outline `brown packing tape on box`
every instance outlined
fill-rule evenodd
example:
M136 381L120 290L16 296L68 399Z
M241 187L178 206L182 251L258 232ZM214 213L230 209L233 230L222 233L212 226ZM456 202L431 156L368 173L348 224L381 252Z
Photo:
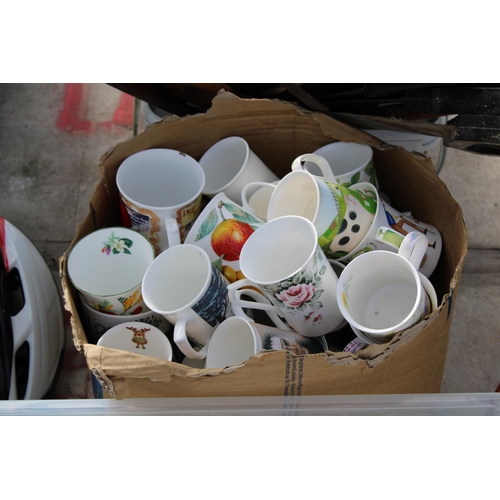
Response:
M77 229L75 238L67 252L60 258L60 271L66 308L73 315L71 320L75 346L86 356L87 364L105 383L105 396L119 399L141 397L187 397L354 394L439 392L446 355L454 302L467 249L467 237L461 209L437 175L430 160L397 147L389 146L367 134L319 113L312 113L289 103L274 100L240 99L229 93L222 92L215 99L208 113L183 117L167 117L161 122L150 126L142 134L119 144L102 156L100 166L102 178L91 199L89 212ZM289 172L292 161L298 156L337 140L370 144L374 149L374 158L381 189L391 200L391 205L401 211L411 211L416 218L434 225L442 232L443 250L439 264L430 279L436 289L440 306L429 318L395 337L389 344L370 346L354 355L345 353L333 353L299 356L286 352L274 351L256 355L240 366L223 369L199 370L175 363L101 347L88 343L80 317L77 295L66 274L66 261L68 253L76 241L95 229L120 223L119 212L119 196L115 181L116 171L123 160L135 152L151 148L168 148L182 151L198 160L209 147L219 140L232 135L244 137L254 152L280 177Z

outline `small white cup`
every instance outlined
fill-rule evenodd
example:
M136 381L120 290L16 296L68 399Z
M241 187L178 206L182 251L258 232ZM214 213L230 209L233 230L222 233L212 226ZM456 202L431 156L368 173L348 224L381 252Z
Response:
M138 322L129 322L114 326L102 335L96 345L103 347L122 350L137 354L154 357L169 361L172 361L173 353L172 347L168 339L162 331L155 327L146 323Z
M220 272L214 267L205 251L196 245L183 244L169 248L156 257L145 273L142 290L145 303L152 310L162 315L174 325L173 340L185 356L194 359L203 359L206 355L207 346L216 327L225 319L233 314L227 292L227 282Z
M202 193L210 198L223 191L228 198L241 205L242 201L241 193L244 186L251 182L258 181L273 182L279 179L250 148L247 142L242 137L232 136L219 141L209 148L200 159L199 163L205 174L205 184Z
M116 176L116 183L121 196L123 223L132 229L142 233L151 241L157 254L169 247L179 244L184 241L185 236L201 210L202 191L205 185L205 174L198 162L184 153L174 150L157 148L138 152L125 159L119 167Z
M336 294L338 278L318 244L316 229L310 221L301 216L283 216L268 222L255 231L247 241L240 255L241 270L246 278L233 283L228 286L229 297L232 303L241 308L258 309L272 312L284 318L290 327L302 335L309 337L322 336L337 329L344 321L337 304ZM265 304L241 300L237 295L237 291L247 286L254 286L261 290L270 303Z
M241 364L257 353L266 350L287 350L299 355L303 355L324 352L324 349L318 339L305 337L295 332L288 330L283 330L251 322L241 317L235 316L225 320L215 331L209 345L205 364L205 368L221 368Z
M82 300L95 310L120 315L129 315L147 309L142 297L141 288L144 275L148 267L153 261L155 254L154 249L148 240L139 233L123 227L110 227L97 230L84 237L76 243L69 254L67 264L68 275L72 283L77 289Z

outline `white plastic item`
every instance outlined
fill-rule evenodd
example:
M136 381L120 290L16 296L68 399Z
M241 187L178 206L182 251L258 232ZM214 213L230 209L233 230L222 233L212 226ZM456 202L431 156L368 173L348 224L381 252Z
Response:
M2 304L2 319L0 343L0 399L18 400L23 399L41 399L49 395L55 385L64 354L65 334L63 310L59 293L54 278L45 261L31 241L18 229L12 224L0 217L1 290L0 297Z

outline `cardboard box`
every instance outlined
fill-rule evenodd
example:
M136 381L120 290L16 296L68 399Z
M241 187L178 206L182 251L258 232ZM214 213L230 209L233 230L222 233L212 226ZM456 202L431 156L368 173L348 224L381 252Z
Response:
M437 175L430 160L396 147L387 145L367 134L319 113L309 112L290 103L275 100L241 99L223 92L214 99L212 107L207 113L180 118L173 116L149 127L140 135L119 144L102 156L100 167L102 177L91 199L89 212L78 227L72 244L59 261L66 310L70 311L75 347L84 354L89 368L106 390L104 396L118 399L144 397L187 397L413 393L439 393L446 355L454 304L467 247L467 237L461 209ZM435 225L442 233L443 249L440 261L430 279L436 290L440 306L425 320L398 335L388 344L369 346L356 354L329 351L323 354L301 356L282 351L272 351L256 355L240 366L223 369L195 369L180 364L97 346L88 342L81 320L77 293L67 277L66 262L69 251L80 238L99 228L120 224L119 195L115 181L116 172L122 161L130 155L143 149L163 147L183 151L198 160L211 145L223 138L235 134L246 139L254 152L280 177L289 172L292 161L298 156L337 140L370 144L374 149L374 158L381 190L390 197L391 205L401 211L411 211L416 219Z

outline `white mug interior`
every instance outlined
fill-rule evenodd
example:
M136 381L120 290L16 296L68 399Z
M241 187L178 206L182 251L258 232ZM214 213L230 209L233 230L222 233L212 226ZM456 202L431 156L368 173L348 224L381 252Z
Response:
M121 194L132 203L151 209L180 207L196 199L201 193L205 185L205 175L203 170L196 160L181 152L167 149L150 149L133 154L125 159L118 169L116 177L117 186Z
M339 280L338 295L339 306L343 315L351 325L366 333L383 334L395 332L404 327L420 306L420 300L423 290L417 271L403 256L387 251L373 251L358 257L347 265Z
M222 368L226 366L238 365L246 361L258 351L258 346L257 335L251 323L247 319L235 316L227 319L218 326L213 335L209 344L205 361L205 368Z
M277 185L272 194L268 206L267 221L288 215L294 215L304 217L315 224L318 213L319 207L320 194L318 185L314 177L308 173L299 170L287 174Z
M143 297L145 302L150 309L161 314L173 314L194 304L202 297L209 285L211 274L211 264L205 251L195 245L183 244L168 249L157 257L146 272L143 283Z
M254 232L246 242L240 254L240 266L245 277L258 284L267 284L277 282L295 274L312 258L317 246L317 233L312 223L303 217L293 216L286 216L269 221ZM276 232L276 227L279 227L279 233Z
M267 220L267 216L269 204L270 200L275 188L276 182L274 185L266 183L261 183L255 182L256 188L250 196L247 202L243 196L243 191L242 194L242 200L245 208L245 204L249 206L247 207L258 217L265 221ZM260 187L258 186L260 183Z

